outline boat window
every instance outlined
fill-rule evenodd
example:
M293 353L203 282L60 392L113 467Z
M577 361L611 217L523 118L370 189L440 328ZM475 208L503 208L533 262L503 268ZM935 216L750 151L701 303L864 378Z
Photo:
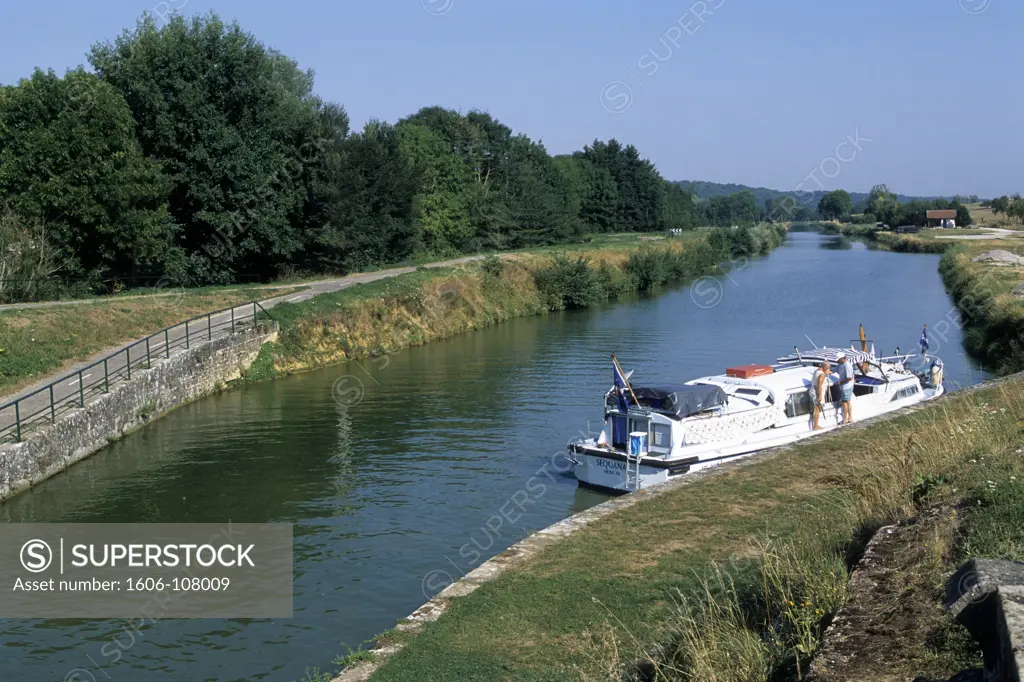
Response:
M667 450L671 448L671 426L666 424L659 424L655 423L651 425L651 447L662 448Z
M647 432L650 421L646 419L629 419L629 432Z
M734 392L738 394L751 395L758 395L761 393L761 389L743 388L737 388Z
M895 393L890 401L895 401L915 395L919 392L919 387L916 385L911 385Z
M854 395L857 396L867 395L874 392L874 387L869 385L863 385L859 383L854 383Z
M789 394L787 398L785 409L786 415L791 418L804 415L810 414L812 410L812 406L810 394L806 391L799 391L801 392Z

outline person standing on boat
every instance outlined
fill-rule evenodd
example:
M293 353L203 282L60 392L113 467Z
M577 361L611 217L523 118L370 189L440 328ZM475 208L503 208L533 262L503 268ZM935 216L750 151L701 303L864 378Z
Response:
M821 430L819 423L821 413L823 409L826 388L829 382L828 377L830 373L830 364L826 361L820 363L813 373L810 390L813 407L813 431Z
M837 357L838 365L837 369L841 394L841 403L843 411L843 424L846 425L852 422L852 402L854 383L854 371L852 363L848 360L845 353L841 352Z

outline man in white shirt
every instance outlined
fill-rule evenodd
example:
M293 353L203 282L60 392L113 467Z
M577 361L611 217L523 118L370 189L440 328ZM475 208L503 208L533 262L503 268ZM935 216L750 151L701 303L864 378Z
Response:
M854 372L852 363L848 360L845 353L841 352L837 357L838 364L837 371L839 378L838 384L841 392L841 403L843 411L843 424L846 425L852 422L852 402L854 383Z

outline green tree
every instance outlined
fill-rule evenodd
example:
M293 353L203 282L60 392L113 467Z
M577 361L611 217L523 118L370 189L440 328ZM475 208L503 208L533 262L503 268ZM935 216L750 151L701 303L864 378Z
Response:
M970 227L974 222L969 208L958 201L954 201L951 206L951 208L955 208L957 212L956 223L958 227Z
M609 232L615 229L617 207L617 186L609 171L605 168L599 167L579 156L562 155L555 158L555 162L561 170L570 191L571 202L570 211L574 211L580 222L580 228L583 233L602 232Z
M514 228L505 243L510 248L564 242L582 233L578 215L573 213L573 195L570 187L555 161L540 144L533 142L524 136L517 136L510 141L509 152L508 201L510 222Z
M694 207L693 198L689 191L685 190L676 183L666 183L665 190L664 229L670 230L675 229L690 229L694 227Z
M759 209L756 198L753 192L749 190L744 190L733 196L733 215L738 223L748 224L756 221L759 216Z
M398 127L401 150L417 172L419 179L418 192L415 201L415 216L422 230L423 249L428 253L439 256L455 255L472 243L474 232L469 220L467 188L469 181L468 169L441 135L422 124L411 122L401 122Z
M313 74L300 71L293 61L267 48L235 24L225 24L214 14L187 20L177 15L161 28L149 14L113 42L94 45L89 60L102 80L114 86L124 96L136 122L138 138L146 154L161 164L170 181L170 213L183 230L179 243L189 251L190 265L197 278L212 282L232 281L240 273L274 274L294 260L304 247L302 221L307 209L310 170L320 159L323 104L312 95Z
M466 116L440 107L427 107L401 121L399 127L420 126L432 135L415 135L418 146L430 148L429 156L418 150L412 151L417 167L423 170L425 180L420 205L435 214L424 216L424 233L434 251L447 250L458 252L474 251L484 247L499 248L509 239L511 228L508 201L509 156L511 130L488 115L474 112ZM444 181L438 184L431 181L438 177Z
M614 139L607 142L596 141L576 155L607 171L615 182L617 197L615 229L632 232L660 230L664 220L665 190L663 179L650 161L641 158L637 149L633 145L624 146Z
M0 88L0 199L28 222L47 224L48 241L53 247L66 275L97 280L107 276L151 275L160 271L168 254L170 233L166 205L166 186L156 165L144 156L135 139L135 126L130 111L118 91L80 68L60 77L52 71L38 71L17 85Z
M344 271L403 259L411 255L418 245L418 226L415 220L414 200L418 187L418 174L402 151L398 132L393 125L371 120L360 134L350 136L341 142L340 154L332 163L332 170L323 180L326 195L322 197L324 225L319 232L314 250L318 269Z
M897 198L888 188L884 183L873 187L869 195L865 209L865 213L873 214L879 220L891 224L887 219L892 216L892 212L899 204Z
M818 205L818 212L823 218L830 219L838 219L849 215L853 204L850 194L845 190L840 189L829 192L823 196Z
M1011 204L1011 200L1008 196L1004 195L994 199L990 203L991 210L995 214L1007 214Z
M1006 214L1012 219L1016 221L1024 221L1024 200L1019 193L1015 193L1009 200L1006 211Z

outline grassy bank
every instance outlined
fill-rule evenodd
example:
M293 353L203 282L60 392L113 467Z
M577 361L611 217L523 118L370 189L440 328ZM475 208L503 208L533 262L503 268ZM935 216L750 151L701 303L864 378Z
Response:
M48 373L60 370L107 348L124 344L194 316L265 296L264 290L250 287L236 287L231 289L187 290L168 295L126 298L112 297L73 304L17 309L0 310L0 393L12 392L32 383ZM276 290L270 295L283 295L300 288Z
M1015 378L862 428L851 428L666 492L596 522L453 603L447 613L415 636L377 672L373 680L416 681L427 679L494 680L689 680L703 682L798 679L819 644L822 630L845 600L848 571L873 529L938 505L958 505L964 515L960 532L943 549L950 559L931 563L933 574L914 583L932 590L959 559L968 555L1024 559L1024 461L1019 455L1024 415L1023 381ZM962 661L976 661L977 653L951 620L938 623L919 644L921 656L908 658L914 674L948 677Z
M842 224L831 222L821 223L825 232L869 241L889 250L906 253L942 253L955 244L948 240L941 240L936 238L938 234L943 234L943 230L923 230L917 233L908 235L877 231L873 225L851 224ZM956 234L979 234L979 231L962 230Z
M940 262L940 271L947 289L956 303L967 331L964 338L964 344L968 351L994 372L1007 373L1024 369L1024 299L1013 296L1011 291L1024 280L1024 268L973 262L972 258L979 253L995 248L1013 248L1013 243L992 241L979 244L960 245L948 251Z
M278 344L268 344L246 377L254 380L363 357L371 357L492 325L512 318L583 307L711 271L728 258L763 254L780 244L786 232L783 227L763 226L749 229L702 231L638 245L635 239L561 249L546 249L495 256L457 268L422 270L393 279L353 287L294 304L276 306L273 314L282 327Z

